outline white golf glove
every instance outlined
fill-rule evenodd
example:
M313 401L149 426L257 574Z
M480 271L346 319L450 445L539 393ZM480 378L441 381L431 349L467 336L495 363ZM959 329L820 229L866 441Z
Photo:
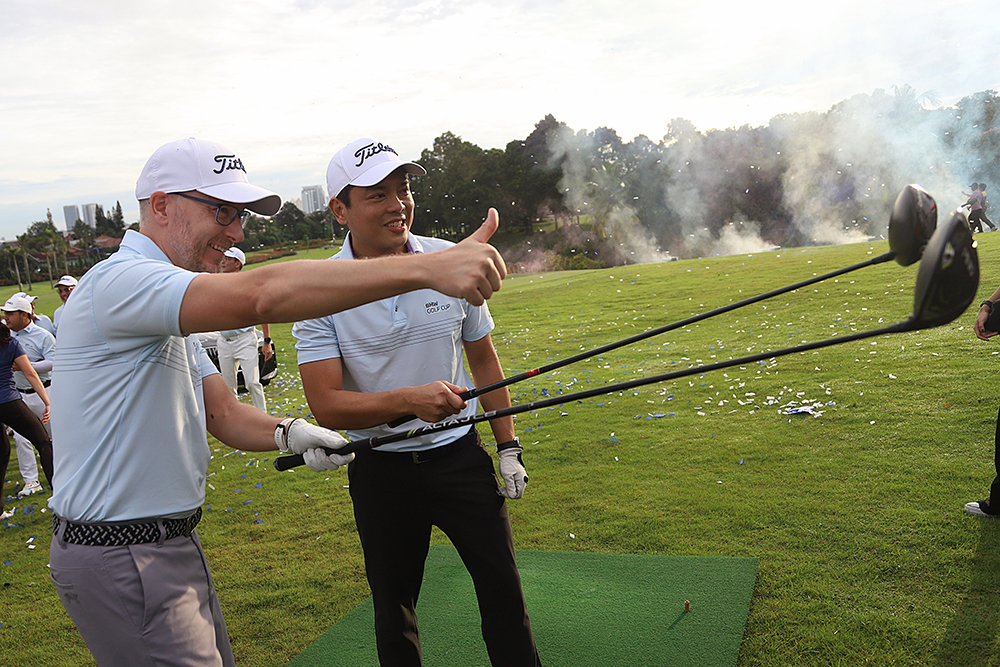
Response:
M502 488L497 490L499 494L509 499L520 499L523 495L528 479L521 455L523 451L516 439L510 443L504 443L505 447L499 451L499 464L500 476L504 484Z
M346 455L334 454L327 454L325 450L319 447L315 447L306 450L302 453L303 459L308 468L314 472L329 471L335 470L353 460L354 456L353 452Z
M307 466L315 472L327 470L335 470L339 467L348 463L354 459L354 453L342 454L329 454L320 448L338 449L350 442L337 432L314 425L303 419L284 419L275 429L275 442L282 453L301 454Z

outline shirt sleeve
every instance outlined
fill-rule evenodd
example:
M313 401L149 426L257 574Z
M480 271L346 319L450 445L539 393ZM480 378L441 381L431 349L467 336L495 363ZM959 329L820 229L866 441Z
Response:
M44 360L52 361L55 357L55 340L54 336L45 336L44 342L42 346L42 354Z
M180 310L187 288L197 274L163 262L138 262L109 277L108 285L95 285L92 290L94 311L103 315L95 319L106 340L114 349L118 339L129 345L133 345L142 337L180 336ZM129 290L118 288L122 284L128 284Z
M341 353L333 315L325 317L297 322L292 326L292 333L296 340L297 361L299 365L307 363L342 357Z
M463 341L472 342L482 339L494 329L494 322L487 305L485 302L480 306L474 306L466 302L466 317L463 323L462 335Z

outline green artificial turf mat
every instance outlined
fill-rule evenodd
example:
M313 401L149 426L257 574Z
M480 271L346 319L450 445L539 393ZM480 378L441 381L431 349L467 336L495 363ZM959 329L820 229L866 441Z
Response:
M600 553L517 551L517 559L539 655L545 667L568 666L735 666L757 571L758 559L690 556L626 555ZM456 551L450 546L431 546L418 608L424 663L427 667L467 667L490 665L479 630L480 622L472 581ZM374 638L372 601L370 597L288 664L292 667L365 667L378 665ZM684 612L685 601L690 601L690 612Z

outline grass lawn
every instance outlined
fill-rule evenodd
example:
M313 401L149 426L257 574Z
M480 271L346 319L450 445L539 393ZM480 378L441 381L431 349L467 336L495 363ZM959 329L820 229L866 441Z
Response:
M757 557L761 563L739 658L740 667L803 665L1000 665L1000 522L967 516L961 506L985 495L993 475L992 442L998 401L992 378L1000 347L974 338L971 310L954 323L933 330L878 337L527 413L515 418L531 480L524 499L510 503L516 547L538 550ZM206 513L199 530L211 563L239 665L284 665L369 594L344 473L275 472L272 456L245 455L214 442ZM513 276L489 304L497 323L493 338L507 372L511 374L881 254L888 244L879 242L586 271ZM738 310L512 386L515 403L874 328L904 320L911 310L917 268L889 262ZM55 595L46 569L50 519L41 501L28 506L7 500L19 508L17 523L0 530L0 653L3 665L87 665L93 663ZM296 370L290 325L271 325L280 355L280 376L265 389L272 414L309 416ZM982 301L999 283L1000 234L979 234ZM42 289L39 307L50 314L58 299ZM21 482L13 456L5 490ZM787 411L810 405L815 415Z

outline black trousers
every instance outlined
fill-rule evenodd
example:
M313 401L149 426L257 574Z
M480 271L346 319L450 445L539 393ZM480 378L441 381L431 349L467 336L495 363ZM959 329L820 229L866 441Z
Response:
M22 400L18 399L0 404L0 424L8 426L31 442L38 453L45 477L51 487L53 483L53 452L51 440L40 420ZM0 439L0 461L9 463L10 444L5 432ZM0 487L4 480L0 479Z
M998 229L985 214L985 210L979 209L970 212L969 217L970 226L973 231L983 232L982 223L983 221L993 229Z
M1000 411L998 411L998 415L995 436L995 452L994 457L996 476L991 485L989 503L991 513L1000 513Z
M437 526L451 539L473 579L480 610L482 633L493 666L528 667L540 665L516 566L509 517L504 499L497 494L498 484L491 457L483 448L474 428L462 438L462 445L435 459L417 464L410 453L359 451L348 470L355 517L365 557L366 573L373 594L377 648L382 667L417 667L423 663L415 609L422 580L432 526Z

